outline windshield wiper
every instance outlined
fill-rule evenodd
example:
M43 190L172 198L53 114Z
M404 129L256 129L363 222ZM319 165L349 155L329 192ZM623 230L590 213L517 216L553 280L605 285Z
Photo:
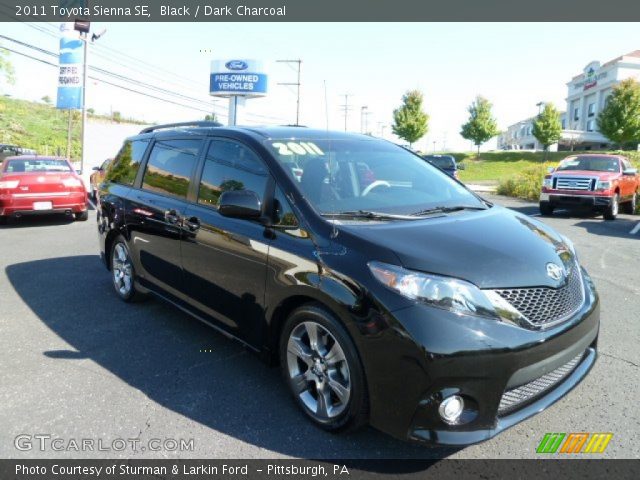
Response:
M322 216L329 217L334 217L338 218L342 217L355 218L362 218L376 220L383 220L387 219L396 220L415 220L418 218L413 215L405 215L371 211L363 210L357 210L353 211L329 212L321 214Z
M411 215L416 216L420 216L427 215L435 213L447 213L464 210L485 210L489 207L476 206L468 205L459 205L455 206L438 206L416 212Z

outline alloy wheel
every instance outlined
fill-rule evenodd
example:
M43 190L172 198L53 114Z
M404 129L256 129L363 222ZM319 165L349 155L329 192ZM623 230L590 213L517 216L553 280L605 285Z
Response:
M124 244L119 242L114 247L112 258L112 269L114 285L119 294L124 297L128 296L131 293L133 277L132 272L132 266L127 249Z
M310 321L305 321L296 326L292 331L289 337L287 347L287 364L290 381L294 391L311 415L319 422L326 422L335 418L344 412L348 405L351 394L351 383L349 367L343 349L334 336L324 327L318 323Z

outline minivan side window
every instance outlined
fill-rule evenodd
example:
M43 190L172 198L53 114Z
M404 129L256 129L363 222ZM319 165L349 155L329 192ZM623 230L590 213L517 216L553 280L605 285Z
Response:
M186 139L184 140L157 140L153 146L144 174L142 188L151 191L186 199L192 173L197 161L198 155L202 140Z
M116 157L107 170L105 180L111 182L127 185L133 185L142 159L148 145L149 141L145 140L127 140Z
M230 140L212 140L206 155L201 181L199 186L198 203L208 206L218 207L220 195L225 191L236 190L250 190L256 193L262 203L268 177L268 170L258 155L241 143Z

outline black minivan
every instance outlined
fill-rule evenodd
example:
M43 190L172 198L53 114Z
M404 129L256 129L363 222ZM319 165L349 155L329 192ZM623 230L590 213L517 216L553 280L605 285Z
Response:
M412 153L389 142L367 136L295 127L228 127L202 122L151 127L126 140L99 189L98 220L101 253L119 297L128 303L152 293L242 343L282 370L283 377L297 404L310 420L328 431L350 430L367 423L398 438L437 444L467 444L484 440L539 412L563 396L583 378L595 362L599 323L598 296L570 241L537 220L490 203Z

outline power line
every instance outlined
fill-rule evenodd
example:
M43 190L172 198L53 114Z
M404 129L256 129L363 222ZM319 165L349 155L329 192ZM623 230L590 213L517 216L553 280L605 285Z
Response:
M296 116L296 125L299 125L300 109L300 99L301 77L301 67L302 59L297 59L295 60L277 60L277 62L286 64L290 66L292 63L297 65L297 82L292 82L278 83L278 85L289 86L297 86Z
M349 104L349 97L354 96L350 94L343 94L344 100L344 104L340 105L341 110L343 111L344 119L344 129L345 133L347 131L348 115L348 114L352 107Z
M222 107L211 104L207 101L192 97L170 90L150 84L98 67L90 66L89 69L101 74L141 87L167 95L179 98L184 101L187 101L202 106L206 106L207 110L183 104L135 90L95 77L90 78L97 80L109 85L116 86L131 92L141 94L151 98L157 99L188 108L208 113L215 112L215 108L222 108L228 111L228 107ZM51 51L1 34L0 37L25 47L53 57L58 58L59 55ZM251 113L246 114L255 118L281 122L281 118L266 115ZM22 52L6 49L18 54ZM33 59L38 58L23 55Z

